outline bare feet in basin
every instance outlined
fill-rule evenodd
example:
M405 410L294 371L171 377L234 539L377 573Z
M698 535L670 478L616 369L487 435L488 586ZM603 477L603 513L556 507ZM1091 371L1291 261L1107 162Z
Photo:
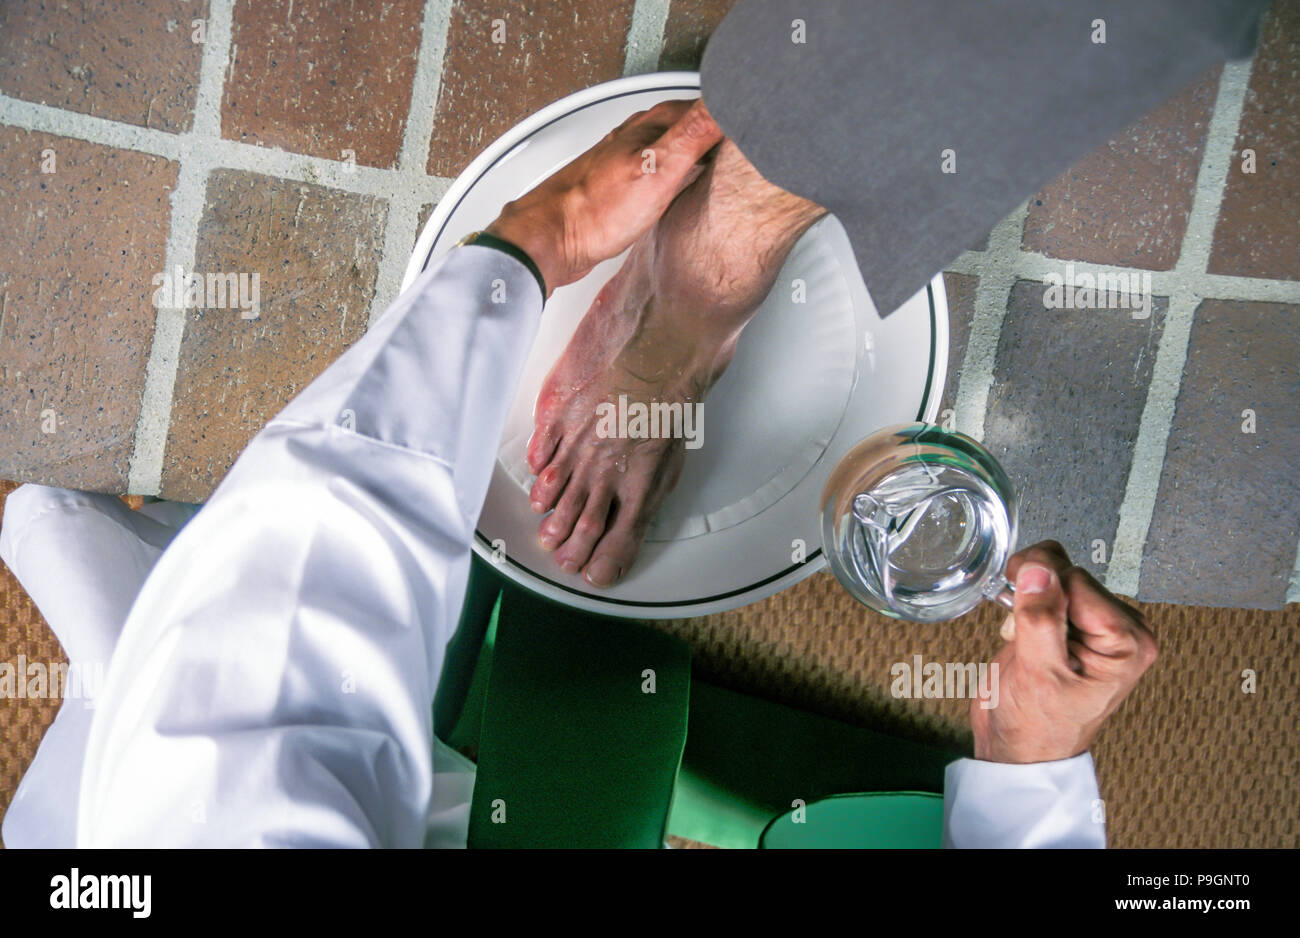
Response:
M528 450L529 467L538 477L529 496L534 512L550 513L539 525L539 539L566 572L581 572L592 586L610 586L629 572L649 524L678 479L688 449L702 444L700 412L707 393L731 361L741 332L772 287L790 249L824 209L768 184L730 142L726 140L705 172L675 200L658 224L635 244L621 269L602 289L544 383L535 407L535 428Z

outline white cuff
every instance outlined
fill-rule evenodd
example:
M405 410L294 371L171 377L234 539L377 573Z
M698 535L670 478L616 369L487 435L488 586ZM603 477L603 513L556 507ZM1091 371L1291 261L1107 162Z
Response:
M945 777L944 847L962 848L1105 848L1104 804L1100 796L1091 755L1087 752L1069 759L1033 764L1011 764L962 759L947 766Z

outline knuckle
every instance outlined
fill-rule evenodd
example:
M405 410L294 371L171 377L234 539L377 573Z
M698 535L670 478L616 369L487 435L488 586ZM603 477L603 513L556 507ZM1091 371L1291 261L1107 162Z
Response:
M1030 546L1021 551L1016 555L1020 562L1037 563L1055 571L1063 578L1065 573L1070 567L1070 560L1059 543L1054 541L1045 541Z
M1030 549L1036 549L1044 553L1051 554L1068 561L1068 555L1065 548L1060 542L1053 539L1047 539L1036 544Z
M1093 593L1105 596L1110 595L1087 569L1072 563L1063 576L1063 580L1068 580L1070 585L1079 587Z
M1159 655L1158 643L1153 635L1145 630L1139 630L1137 634L1138 655L1144 670L1154 664Z
M714 123L701 112L697 111L687 115L684 119L683 131L686 136L692 138L702 138L708 135Z

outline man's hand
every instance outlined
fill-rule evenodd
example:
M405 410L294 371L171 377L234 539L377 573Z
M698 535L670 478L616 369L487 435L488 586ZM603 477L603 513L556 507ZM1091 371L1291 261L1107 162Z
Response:
M1086 570L1073 566L1060 543L1046 541L1014 555L1008 565L1008 575L1016 584L1015 607L1001 631L1007 642L997 657L999 689L998 706L983 710L978 699L972 701L971 718L977 760L1018 763L1054 761L1079 755L1089 748L1103 721L1116 710L1157 656L1157 645L1141 614L1106 591Z
M624 251L660 217L678 193L700 173L700 161L723 137L701 101L667 101L632 116L598 143L522 197L508 204L487 232L515 244L535 260L550 290L578 280L597 264Z

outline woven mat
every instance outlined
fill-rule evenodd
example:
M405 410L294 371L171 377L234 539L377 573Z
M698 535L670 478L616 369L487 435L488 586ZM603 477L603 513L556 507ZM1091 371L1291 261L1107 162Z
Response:
M1296 731L1300 713L1300 604L1279 612L1143 605L1160 641L1161 659L1104 729L1094 748L1113 847L1300 847L1300 753ZM732 612L655 624L692 644L698 676L721 685L915 739L956 746L969 745L965 701L894 699L890 694L890 664L914 661L987 662L997 648L1000 610L990 604L956 622L935 626L906 625L875 616L853 602L828 575L820 574L774 597ZM0 699L0 815L57 711L57 700ZM0 564L0 661L63 661L60 646L8 570ZM1242 672L1256 671L1257 692L1242 693ZM14 485L0 482L0 503Z
M44 734L58 712L60 701L56 699L17 699L0 697L0 817L6 811L16 788ZM16 668L18 655L25 655L28 662L63 663L67 660L57 640L7 567L0 562L0 661L9 663ZM3 498L16 487L14 483L0 481L0 516L3 509Z
M1136 603L1149 618L1160 644L1161 658L1108 723L1093 747L1107 818L1110 843L1115 847L1300 847L1300 753L1296 732L1300 711L1300 604L1275 613ZM696 675L714 683L903 736L937 744L969 747L968 700L896 699L890 695L890 666L897 662L988 662L998 647L1002 610L990 603L955 622L929 626L902 623L875 615L854 602L828 574L819 574L774 597L733 612L657 624L693 645ZM1242 692L1244 669L1256 671L1256 693Z

